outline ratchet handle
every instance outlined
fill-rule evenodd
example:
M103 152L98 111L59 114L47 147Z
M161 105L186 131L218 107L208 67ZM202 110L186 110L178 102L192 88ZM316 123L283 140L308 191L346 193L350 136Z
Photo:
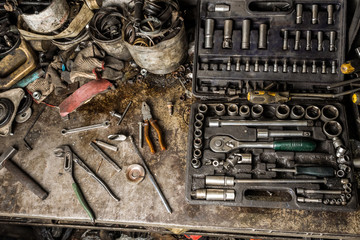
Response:
M166 150L166 145L165 145L159 125L158 125L156 120L151 119L150 122L151 126L156 130L158 136L160 147L162 151Z
M149 131L149 122L150 121L146 120L144 122L144 136L147 143L149 147L152 154L156 154L154 153L156 152L153 144L150 138Z
M79 201L83 208L86 212L90 218L93 223L95 220L95 216L92 210L86 201L84 196L80 188L76 182L72 183L72 187Z
M333 177L334 175L334 169L331 167L322 167L310 166L308 167L295 167L296 171L296 175L307 175L319 177Z
M314 151L316 147L316 143L314 141L308 140L277 140L279 141L274 141L274 145L273 149L275 150L282 151L286 151L305 152L309 152Z

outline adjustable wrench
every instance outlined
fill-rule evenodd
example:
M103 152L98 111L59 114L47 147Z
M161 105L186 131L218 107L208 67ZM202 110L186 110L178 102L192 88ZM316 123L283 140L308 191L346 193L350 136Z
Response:
M85 131L86 131L99 128L106 128L110 126L110 123L107 119L105 122L98 124L86 126L72 129L62 129L61 133L64 135L74 133Z

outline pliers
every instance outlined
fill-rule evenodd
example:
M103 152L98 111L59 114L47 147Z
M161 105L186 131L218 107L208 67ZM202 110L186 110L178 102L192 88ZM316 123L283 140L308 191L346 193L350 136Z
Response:
M92 210L89 205L86 201L84 196L81 190L79 185L76 182L74 177L73 168L73 162L77 163L80 166L91 176L97 181L98 181L103 188L117 201L119 201L119 198L117 198L103 181L95 175L95 173L76 155L71 149L68 145L64 145L55 149L54 152L55 156L64 158L64 168L65 172L69 173L72 179L72 187L80 203L84 209L87 213L93 223L95 220L95 216Z
M166 150L166 146L165 146L161 131L159 126L157 123L157 121L152 118L151 111L149 106L146 102L142 102L142 112L144 123L144 136L147 143L149 147L152 154L153 154L156 152L153 144L150 138L149 133L149 124L156 130L158 137L161 150Z

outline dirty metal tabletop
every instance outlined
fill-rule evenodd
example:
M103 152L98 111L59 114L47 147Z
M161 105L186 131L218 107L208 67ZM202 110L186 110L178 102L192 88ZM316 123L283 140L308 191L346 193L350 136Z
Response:
M233 233L322 237L331 236L360 236L360 211L339 213L277 209L268 209L229 207L213 205L208 206L190 205L185 201L185 163L187 143L187 114L192 100L180 101L179 96L184 92L178 84L150 86L143 83L130 85L99 95L70 115L70 119L66 121L61 119L56 109L47 107L30 133L27 139L34 149L28 152L21 140L41 106L33 106L35 113L27 123L15 126L15 135L0 139L0 154L9 146L16 146L19 151L13 159L16 163L43 186L49 192L49 196L42 201L14 179L6 169L0 169L0 217L12 219L36 219L75 222L91 226L88 216L79 203L71 187L71 180L64 171L63 160L55 157L52 151L57 147L64 144L70 145L76 154L103 179L121 200L117 202L112 199L99 184L77 165L74 166L74 174L89 204L95 213L97 223L110 225L120 224L137 226L185 229ZM141 163L129 140L117 143L119 152L106 151L123 170L118 173L106 160L101 163L101 158L89 145L90 141L96 139L109 142L107 138L109 134L121 133L134 136L136 143L138 139L138 122L142 120L141 101L145 101L150 105L153 116L157 120L163 132L168 150L160 152L155 132L150 130L158 153L151 155L148 147L144 141L144 148L140 149L163 192L173 210L172 215L167 212L147 177L138 185L127 182L125 174L126 167L135 163ZM62 128L71 128L100 123L106 120L111 120L111 127L66 135L61 134ZM116 125L118 119L110 116L109 112L113 110L121 113L131 99L133 103L121 125ZM166 103L171 100L175 102L173 116L169 116Z

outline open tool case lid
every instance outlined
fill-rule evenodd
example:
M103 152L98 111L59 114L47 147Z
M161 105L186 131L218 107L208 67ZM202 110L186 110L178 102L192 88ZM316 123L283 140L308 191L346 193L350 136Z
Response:
M204 99L217 99L240 94L245 97L247 89L260 90L275 80L281 86L270 90L279 91L329 93L337 93L340 89L327 90L326 85L343 80L343 75L340 70L341 63L345 60L346 34L346 1L340 0L315 1L307 0L294 1L288 0L273 1L255 0L200 0L198 4L196 34L196 46L195 50L193 82L192 88L195 96ZM222 47L225 19L233 19L232 48L226 50ZM205 36L205 19L214 19L213 48L204 48ZM250 20L250 46L247 50L241 48L243 22L244 18ZM267 43L265 49L258 49L259 31L260 24L267 24ZM296 24L296 4L303 4L302 23ZM312 4L318 4L318 24L312 24ZM218 12L213 11L214 7L220 4L229 5L230 11ZM333 19L332 24L328 24L327 5L333 5ZM335 51L330 51L330 31L335 31ZM306 31L311 31L311 41L310 50L306 50ZM299 50L294 50L296 30L300 32ZM288 31L288 50L283 50L284 31ZM323 33L322 51L318 51L318 37L319 31ZM264 72L264 61L268 61L268 71ZM284 60L286 60L287 68L286 74L283 71ZM226 70L229 59L231 63L231 71ZM274 72L274 64L276 60L278 67L278 72ZM322 73L323 61L325 61L326 73ZM240 70L236 71L236 64L239 59L240 65ZM245 71L246 61L249 61L249 70ZM293 72L294 61L297 65L297 72ZM313 60L316 65L316 73L313 73ZM302 73L305 60L306 64L306 73ZM257 72L255 66L256 60L259 64Z

